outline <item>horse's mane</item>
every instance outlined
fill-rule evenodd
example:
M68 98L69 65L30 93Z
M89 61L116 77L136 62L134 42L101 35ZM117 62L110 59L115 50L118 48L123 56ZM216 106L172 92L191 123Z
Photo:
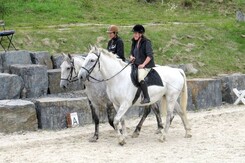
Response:
M97 54L99 52L101 52L106 55L110 57L111 58L112 58L117 61L123 66L124 66L128 63L125 63L121 58L117 58L119 57L113 53L108 51L108 50L103 48L99 48L95 46L93 48L92 46L90 52Z

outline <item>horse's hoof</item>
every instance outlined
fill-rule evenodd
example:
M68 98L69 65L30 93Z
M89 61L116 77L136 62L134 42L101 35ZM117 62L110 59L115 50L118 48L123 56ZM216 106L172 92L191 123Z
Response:
M164 142L166 139L165 135L161 135L159 139L160 142Z
M162 134L161 129L157 129L155 132L155 134L161 134L161 132Z
M123 130L121 129L119 129L119 131L122 135L123 134Z
M186 133L185 138L191 138L193 136L191 134L187 134Z
M89 140L89 142L97 142L98 138L96 137L91 137Z
M124 146L122 145L126 144L125 138L122 136L121 136L117 139L120 141L118 141L121 146Z
M133 132L132 136L130 137L135 138L136 138L140 135L139 134L138 132Z
M123 145L127 143L125 142L127 141L123 140L119 142L119 145L123 146Z

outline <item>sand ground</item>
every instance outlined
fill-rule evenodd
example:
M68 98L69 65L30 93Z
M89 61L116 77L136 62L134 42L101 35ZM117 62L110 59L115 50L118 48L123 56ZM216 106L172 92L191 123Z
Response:
M94 124L79 127L66 129L59 131L44 131L40 130L35 132L13 133L8 135L4 134L0 134L0 163L18 163L39 162L46 163L63 162L102 163L106 162L129 163L153 163L157 162L172 163L189 162L204 163L229 163L245 163L245 105L236 106L232 105L228 105L217 108L211 108L207 111L193 112L188 112L188 118L192 127L192 138L184 138L185 132L180 118L176 116L169 130L166 141L162 143L158 141L159 135L155 134L156 128L156 118L152 115L147 118L143 126L139 138L132 138L131 135L140 118L131 119L126 121L128 132L127 144L123 146L118 145L116 134L108 123L100 125L100 137L97 143L92 143L87 140L93 135L94 129Z

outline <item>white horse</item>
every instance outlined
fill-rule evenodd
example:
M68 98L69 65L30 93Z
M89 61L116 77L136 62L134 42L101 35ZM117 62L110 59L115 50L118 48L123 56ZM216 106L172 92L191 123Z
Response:
M160 141L164 141L170 125L170 120L172 116L175 105L178 104L176 108L177 112L181 118L185 128L186 132L185 137L191 137L191 129L187 119L186 113L187 101L187 88L186 77L183 70L164 66L153 67L159 75L162 81L163 86L158 86L154 85L148 87L148 91L151 99L151 102L147 104L140 104L140 98L133 104L132 102L135 96L137 89L133 84L130 77L130 73L131 69L127 65L127 63L123 62L119 59L113 54L104 49L100 49L95 47L90 50L84 62L82 67L79 72L78 78L84 81L89 77L92 72L99 72L102 76L107 85L107 94L109 97L110 101L112 101L117 113L114 119L114 125L116 129L118 136L118 140L120 145L125 145L125 127L122 128L122 133L119 129L119 123L128 109L133 105L139 106L143 106L152 104L157 101L162 99L161 108L167 108L167 114L165 128L161 133ZM177 101L179 96L181 97L180 101L181 109Z
M103 113L105 109L107 110L108 120L110 125L114 128L113 121L115 114L116 116L116 111L113 106L112 102L109 99L106 93L106 83L104 82L99 82L96 80L101 80L102 78L101 74L97 72L94 72L90 75L93 75L94 79L92 78L91 77L89 82L87 81L83 83L86 87L85 91L88 97L91 109L92 114L92 118L95 124L95 129L94 136L89 139L89 141L94 142L98 140L99 136L99 115L103 114ZM81 68L84 61L84 57L82 56L72 56L68 54L68 55L63 54L63 61L60 67L61 67L61 74L60 87L63 88L67 88L70 82L72 82L78 80L77 76L80 69ZM152 109L156 116L158 129L157 132L159 132L163 127L161 116L159 110L159 104L155 103L157 104L154 104L149 107L145 107L143 115L132 136L136 138L139 134L144 121L151 110Z

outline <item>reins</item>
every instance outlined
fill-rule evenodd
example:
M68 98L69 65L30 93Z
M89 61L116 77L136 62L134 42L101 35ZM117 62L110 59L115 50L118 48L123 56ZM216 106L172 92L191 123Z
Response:
M94 80L98 82L95 82L89 81L93 83L98 83L107 81L113 78L123 71L125 68L131 64L131 62L130 62L125 66L118 72L109 78L100 80L98 79L97 79L89 74L89 76L88 77L93 79Z
M107 81L113 78L123 71L127 66L131 64L131 62L130 62L125 66L118 72L112 76L106 79L101 79L103 80L97 79L94 77L90 75L97 64L98 63L100 69L100 63L99 61L100 57L100 53L99 55L95 53L94 54L98 57L95 63L89 70L84 67L81 68L88 72L87 80L93 83L98 83ZM98 82L93 82L88 79L91 78L96 81Z

